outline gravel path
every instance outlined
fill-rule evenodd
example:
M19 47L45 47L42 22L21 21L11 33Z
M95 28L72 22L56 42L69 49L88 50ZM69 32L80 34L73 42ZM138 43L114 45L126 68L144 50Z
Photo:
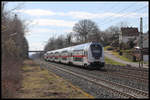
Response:
M115 56L110 52L112 51L104 51L104 56L105 56L116 61L124 64L128 64L135 67L139 67L139 64L137 63L129 62L122 60L119 58ZM144 64L143 66L144 68L148 68L149 67Z

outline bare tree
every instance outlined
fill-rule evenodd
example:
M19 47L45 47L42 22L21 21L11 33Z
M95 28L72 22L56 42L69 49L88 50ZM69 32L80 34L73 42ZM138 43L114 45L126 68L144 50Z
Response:
M64 36L62 35L58 36L58 37L55 41L55 43L56 49L60 49L64 47L65 44L66 46L66 40Z
M46 51L50 50L54 50L55 48L54 44L55 46L55 39L56 38L52 37L50 39L49 37L48 43L45 45L44 50Z
M2 19L2 29L1 33L2 37L1 43L2 42L2 78L2 97L8 97L10 98L15 96L17 88L21 86L20 81L21 83L21 69L25 56L25 54L27 58L28 46L28 45L27 41L24 36L25 31L23 30L25 29L24 24L21 20L21 19L17 17L17 15L14 16L12 13L12 11L8 12L5 6L6 6L6 3L4 2L0 5L2 5L2 13L1 11L2 16L1 21Z
M79 22L74 25L73 29L74 33L75 31L77 35L78 33L78 37L79 35L81 39L81 42L87 42L88 35L89 35L93 34L98 33L99 30L98 27L95 22L92 21L88 19L83 19L85 20L80 20Z
M71 33L68 33L66 37L67 45L67 46L71 46L72 44L73 32L69 32Z
M112 42L113 43L117 44L116 47L118 45L119 41L119 38L120 28L116 26L111 26L105 30L105 33L104 38L108 45L109 43L109 46Z

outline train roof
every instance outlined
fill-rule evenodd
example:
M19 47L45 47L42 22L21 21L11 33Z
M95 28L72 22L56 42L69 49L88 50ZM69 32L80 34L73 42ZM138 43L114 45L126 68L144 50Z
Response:
M100 44L102 46L100 43L94 42L89 42L87 43L86 43L74 46L64 48L50 51L46 52L48 53L52 53L56 52L67 51L72 49L73 50L82 50L88 47L92 44Z
M89 43L81 44L79 45L73 46L71 47L75 50L79 50L86 49L84 48L90 46L91 42Z
M74 46L71 47L75 50L80 50L84 49L88 47L92 44L100 44L98 45L102 46L100 43L96 42L91 42L87 43Z

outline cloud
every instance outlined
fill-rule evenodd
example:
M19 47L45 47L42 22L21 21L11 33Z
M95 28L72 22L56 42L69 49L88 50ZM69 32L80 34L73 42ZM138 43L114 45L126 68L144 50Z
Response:
M109 12L105 13L95 13L83 12L77 11L73 11L71 12L70 12L66 14L60 14L66 16L70 16L74 18L83 19L97 19L109 17L116 17L114 18L119 17L126 17L133 18L141 16L144 16L142 17L149 15L145 13L136 13L132 12L126 13L113 13Z
M75 23L74 21L67 21L63 20L49 19L35 19L35 21L34 19L32 23L40 26L55 26L68 27L73 27Z
M30 9L26 10L18 10L15 12L25 13L32 16L50 16L55 15L55 13L51 11L40 9Z
M25 13L32 16L66 16L79 19L97 19L109 17L127 17L132 18L142 16L140 17L148 16L148 14L144 13L137 13L133 12L123 13L114 13L110 12L102 13L94 13L88 12L78 11L62 12L56 12L48 10L40 9L29 9L25 10L19 10L16 12L20 12ZM51 22L53 22L52 20Z

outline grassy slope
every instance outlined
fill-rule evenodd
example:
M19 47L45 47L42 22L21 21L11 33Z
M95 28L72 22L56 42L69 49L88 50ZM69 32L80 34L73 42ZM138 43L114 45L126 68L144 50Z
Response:
M117 53L119 52L112 51L112 54L116 56L122 60L130 62L134 62L133 61L123 56L121 56Z
M119 53L111 50L110 52L112 52L112 54L116 56L122 60L130 62L133 62L132 60L129 59L123 56L121 56L118 54ZM103 48L105 49L103 50L108 50L106 49L112 46L107 46ZM136 62L134 62L134 63L138 63ZM126 51L127 51L127 50L126 49Z
M115 60L110 59L107 57L105 57L105 63L108 64L117 65L124 66L127 65L119 62L113 61Z
M26 61L25 60L25 64L22 69L23 71L23 75L22 88L18 91L19 97L20 98L93 98L93 97L87 94L78 88L75 87L68 82L57 76L54 73L50 72L45 69L41 70L40 67L30 60Z
M104 50L108 50L106 49L111 47L112 46L106 46L105 45Z

